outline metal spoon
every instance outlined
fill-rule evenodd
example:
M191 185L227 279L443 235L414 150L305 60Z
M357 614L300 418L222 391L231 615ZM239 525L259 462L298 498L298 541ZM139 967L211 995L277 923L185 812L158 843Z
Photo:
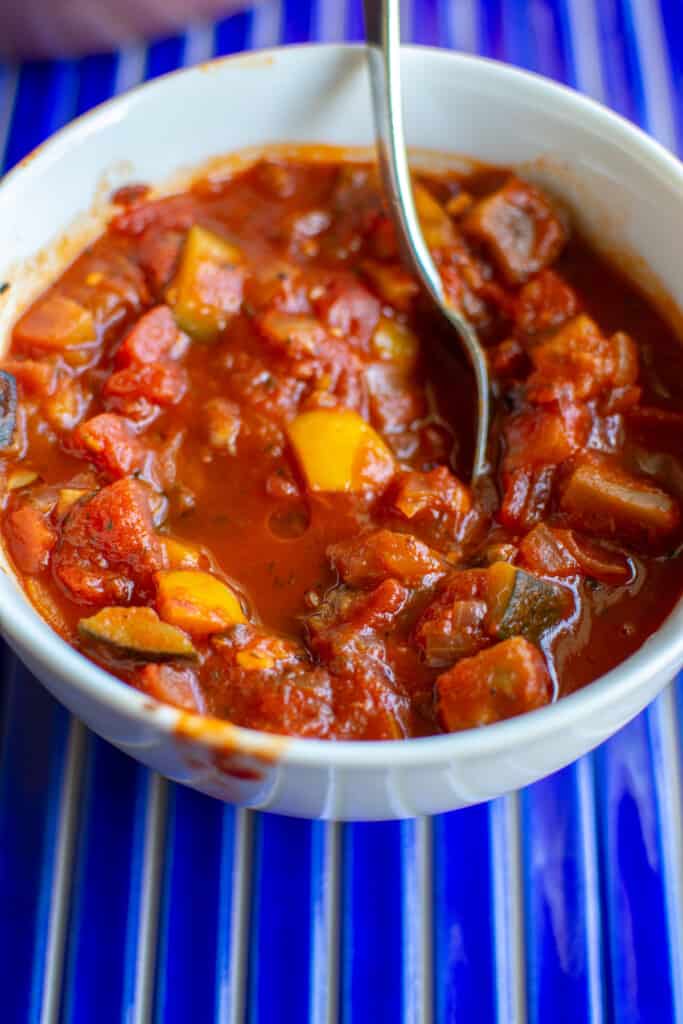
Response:
M424 241L414 202L408 165L402 118L400 48L400 0L364 0L365 28L379 160L390 210L405 256L437 308L455 330L466 351L475 375L478 395L478 410L475 451L472 474L473 482L487 472L486 452L489 422L489 378L485 353L473 328L459 312L448 305L439 272Z

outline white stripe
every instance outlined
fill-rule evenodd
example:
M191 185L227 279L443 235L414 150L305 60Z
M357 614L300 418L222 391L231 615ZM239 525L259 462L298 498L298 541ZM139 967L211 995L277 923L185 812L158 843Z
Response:
M313 917L311 980L311 996L309 1018L312 1024L337 1024L339 1011L340 908L340 889L341 831L343 826L336 822L326 822L311 827L324 829L324 854L322 870L319 874L317 883L322 889L323 904L322 913Z
M450 0L443 0L446 13L446 29L449 45L463 52L474 53L478 52L479 30L478 12L479 6L478 0L459 0L459 2L450 2Z
M252 14L251 39L247 44L247 49L262 49L277 45L280 40L282 19L281 14L281 3L277 0L265 0L254 7Z
M316 40L323 43L344 41L346 31L347 9L346 0L318 0L317 9L317 17L314 28Z
M168 792L168 782L157 774L150 774L148 785L143 857L143 865L138 915L138 929L136 951L135 986L133 1004L126 1019L129 1024L148 1024L152 1019L159 912L164 853L166 837L166 816Z
M516 792L506 797L495 800L490 806L491 842L491 863L493 895L494 950L496 969L496 1007L497 1024L523 1024L527 1021L526 1004L525 949L519 796Z
M405 1024L430 1024L433 1020L433 999L432 984L433 962L432 937L432 819L424 816L402 823L403 883L403 999ZM405 835L406 829L413 833L412 837Z
M629 0L629 7L631 12L642 73L642 84L644 89L646 129L664 145L675 151L678 146L674 116L670 68L659 4L645 0Z
M650 737L660 833L666 915L669 932L669 952L676 1021L683 1021L683 816L683 790L681 784L681 757L679 723L673 684L667 688L646 713Z
M234 828L234 841L232 851L232 873L228 882L231 892L231 919L229 933L229 950L223 950L227 955L227 972L217 979L218 995L216 1013L216 1024L243 1024L245 1019L247 971L249 948L251 869L253 841L253 813L241 808L234 811L234 821L230 820L233 813L232 807L224 810L224 832ZM225 837L223 843L224 851L226 843Z
M1 68L0 81L0 164L3 159L8 139L17 90L18 80L18 70L16 66L6 65Z
M50 911L47 931L46 954L40 1006L40 1024L56 1024L59 1018L67 928L72 887L77 831L83 781L83 771L87 734L81 722L72 717L70 724L62 787L52 883Z
M183 65L188 67L203 63L211 59L214 53L214 31L213 26L206 24L190 26L185 33L183 55Z
M585 875L585 900L581 909L586 927L587 972L588 992L590 1011L590 1024L602 1024L604 1017L604 994L602 988L604 978L602 953L603 943L599 881L599 866L596 821L594 770L593 758L589 755L582 758L576 763L576 779L579 816L579 839L581 843L581 852Z
M598 101L604 102L606 93L601 60L601 50L599 40L596 4L583 0L565 0L570 34L571 51L573 55L576 87L580 90Z
M124 48L119 52L114 87L114 93L124 92L140 83L145 75L147 54L145 46L132 46Z

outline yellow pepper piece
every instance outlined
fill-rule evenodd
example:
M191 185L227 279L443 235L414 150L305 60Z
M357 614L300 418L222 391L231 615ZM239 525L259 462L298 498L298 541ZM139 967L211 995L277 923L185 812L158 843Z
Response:
M408 326L400 322L385 317L381 317L373 334L372 341L372 348L374 353L380 360L392 362L403 369L408 370L413 368L417 359L419 348L419 343L416 335Z
M233 625L246 622L238 597L228 585L209 573L197 570L169 570L156 573L155 578L157 586L157 606L160 616L166 621L185 630L192 635L204 636L223 631Z
M185 241L178 270L166 293L166 297L173 310L176 321L182 329L199 341L210 342L225 328L231 317L239 311L241 305L243 277L241 267L243 257L240 249L207 229L194 225L189 231Z
M441 248L451 246L455 239L453 226L450 217L428 189L419 183L414 183L413 192L416 209L426 244L431 248Z
M162 537L162 544L166 553L168 564L172 569L198 569L201 563L201 552L196 548L190 545L169 537Z
M7 490L17 490L30 485L38 479L39 474L34 471L26 469L17 469L10 474L7 481Z
M288 427L288 435L310 490L320 492L354 492L381 487L386 484L393 474L395 467L393 454L375 430L356 412L346 409L320 409L300 414Z

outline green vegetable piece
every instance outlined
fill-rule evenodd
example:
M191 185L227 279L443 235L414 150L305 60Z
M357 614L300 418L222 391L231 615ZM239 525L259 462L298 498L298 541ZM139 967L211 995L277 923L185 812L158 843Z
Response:
M91 617L79 620L78 632L85 642L103 645L118 657L157 662L175 659L196 659L197 653L187 634L180 629L162 621L152 609L145 607L106 607Z
M489 570L487 631L494 637L503 640L516 636L521 636L536 644L542 635L568 614L571 606L571 596L566 588L535 576L505 562L496 562Z

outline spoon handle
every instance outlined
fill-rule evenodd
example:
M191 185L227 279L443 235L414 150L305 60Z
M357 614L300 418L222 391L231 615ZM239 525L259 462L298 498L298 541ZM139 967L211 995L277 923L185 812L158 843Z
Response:
M486 454L489 418L489 380L485 355L473 329L466 319L447 303L440 274L425 243L414 202L403 127L401 91L400 26L400 0L364 0L364 11L369 70L379 158L386 194L406 258L436 304L457 331L465 347L475 375L478 398L478 412L475 451L472 474L474 481L488 470Z

